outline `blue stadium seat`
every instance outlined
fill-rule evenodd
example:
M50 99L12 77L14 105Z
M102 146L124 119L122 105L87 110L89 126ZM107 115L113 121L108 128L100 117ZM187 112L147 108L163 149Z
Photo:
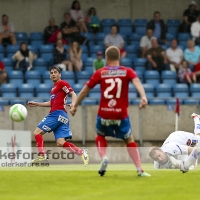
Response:
M117 23L119 27L132 27L132 21L129 19L119 19Z
M17 86L13 84L9 83L7 84L2 84L1 87L2 93L2 97L3 97L7 98L5 97L10 98L16 97L16 94Z
M136 57L137 59L137 53L133 53L129 52L129 54L128 52L126 58L132 59L131 60L133 64L134 61Z
M187 84L177 84L173 86L174 96L174 97L181 98L187 98L189 95L188 91L188 87Z
M178 45L178 48L182 49L183 52L187 47L188 46L183 45L179 44L181 45Z
M134 62L134 67L139 66L145 66L145 65L147 61L147 59L145 58L138 58L134 59L134 60L133 64Z
M51 53L43 53L41 54L41 58L43 58L46 62L50 62L53 58L53 54Z
M168 34L169 33L175 37L176 37L178 32L178 28L176 27L168 27L167 32L168 30Z
M156 85L160 84L160 80L158 79L145 79L145 81L147 84L151 84Z
M174 99L170 99L166 100L166 103L169 105L176 105L176 98L172 98ZM183 99L179 99L179 103L182 104L183 104Z
M140 47L138 46L140 45L130 45L126 47L127 54L128 53L137 53Z
M13 53L13 54L17 52L19 49L19 45L8 45L6 48L6 52L9 53Z
M4 54L1 54L0 52L0 59L1 61L4 57Z
M199 100L195 99L187 98L189 99L185 99L183 100L185 105L199 105L200 101L199 103Z
M135 70L136 73L139 78L139 79L143 80L143 71Z
M72 71L62 71L61 74L61 78L64 79L68 80L69 79L74 79L74 72Z
M88 53L88 51L87 46L83 45L81 45L82 52L84 53Z
M41 82L41 80L39 79L27 79L26 82L27 83L33 86L33 87L37 87Z
M5 69L7 73L8 73L8 72L13 70L13 66L5 66Z
M100 85L99 84L95 86L90 92L100 92Z
M0 53L4 54L4 46L2 45L0 45Z
M131 93L133 92L129 92L128 95L129 100L130 99L134 99L137 98L137 93L135 92Z
M199 83L197 84L191 84L190 89L191 93L191 97L195 98L199 98L200 100L200 84Z
M175 85L177 83L176 79L163 79L162 82L163 84L167 84L171 86Z
M166 84L160 84L156 87L157 97L162 98L170 98L172 95L172 90L170 85Z
M175 39L174 35L170 34L171 33L166 33L166 39L167 41L171 41L171 40Z
M28 37L26 32L15 32L16 40L22 42L28 42Z
M89 57L87 57L84 61L84 66L88 66L92 67L94 59L95 58Z
M41 75L42 74L46 72L44 71L47 71L47 67L45 66L34 66L33 70L34 68L34 71L39 71Z
M89 40L93 40L94 38L94 37L93 33L82 33L80 34Z
M30 98L34 97L34 87L30 84L21 84L23 85L19 86L18 91L19 89L19 96L25 98Z
M180 21L178 20L168 19L166 23L167 26L170 27L179 27L180 23Z
M64 48L68 51L70 47L70 45L64 45Z
M36 40L43 40L43 33L41 32L32 32L31 31L30 36L31 41Z
M81 84L83 86L87 83L88 79L79 79L78 82L78 84Z
M53 85L53 83L51 79L45 79L44 78L43 83L48 85L52 87Z
M21 79L10 79L9 82L10 84L14 84L17 88L18 87L22 84L23 84L24 80L23 82L23 79L19 78Z
M12 70L14 71L10 71L8 74L9 79L23 79L23 75L22 71Z
M37 88L36 86L36 89L37 97L44 98L50 98L51 85L47 84L39 84Z
M103 33L107 34L106 35L110 33L110 27L106 26L107 27L103 27Z
M139 105L140 103L140 99L135 99L131 101L131 104L134 105Z
M146 19L135 19L134 22L134 26L137 27L146 27L148 22L147 21Z
M45 79L50 79L50 72L49 71L45 71L42 75L42 78Z
M14 63L12 59L8 58L4 58L1 60L5 66L13 66Z
M106 26L110 28L110 26L117 24L116 23L114 19L103 19L101 22L101 24L104 28Z
M4 99L0 99L0 106L9 105L9 100Z
M151 84L143 84L144 89L146 93L147 98L151 98L154 97L154 86Z
M7 53L7 57L8 59L12 59L12 58L14 54L15 53Z
M142 36L146 34L146 27L136 27L135 30L136 33Z
M138 66L134 67L135 71L141 71L142 73L146 70L145 67L146 66Z
M106 35L103 31L102 33L97 33L96 35L96 39L99 40L104 40L104 39Z
M83 52L81 56L82 60L85 61L83 60L87 59L88 55L88 53Z
M181 41L186 41L190 39L191 39L191 34L189 33L179 33L178 36L179 43Z
M160 76L158 71L152 70L148 70L144 72L144 76L146 83L147 83L156 84L154 85L159 84L160 80Z
M69 85L73 88L73 87L75 83L74 79L63 79L63 78L61 79L67 82L68 82Z
M34 62L33 65L36 66L47 66L47 61L45 59L41 58L37 58Z
M150 99L149 102L150 105L165 105L165 100L159 99Z
M74 88L75 93L79 93L83 87L83 85L81 84L74 84L73 90Z
M88 98L84 99L81 103L83 105L96 105L97 103L97 101L93 99L89 99Z
M132 83L129 83L129 92L132 93L136 93L137 95L137 90L136 89Z
M101 50L102 54L104 49L102 45L95 45L90 47L90 52L93 53L97 53L99 50L100 52Z
M83 71L79 71L77 74L78 79L91 79L89 78L93 75L92 74L91 72Z
M120 34L126 36L131 35L133 31L132 32L132 27L121 27L119 31Z
M33 52L37 54L38 54L38 49L39 49L37 45L28 45L28 49Z
M120 60L122 65L124 65L126 67L132 68L132 63L131 59L127 58L121 58Z
M176 72L168 70L164 70L166 71L162 71L161 78L162 82L166 84L168 84L172 86L172 85L176 84L177 80L177 77Z
M90 92L89 95L90 98L97 99L99 100L101 97L101 93L99 92Z
M30 79L39 79L40 81L40 75L41 75L39 71L26 71L25 77L27 80Z
M44 43L43 40L32 40L31 43L31 45L38 46L40 46Z
M10 105L19 104L26 105L26 101L22 99L13 99L11 100L10 101Z
M42 45L39 47L40 53L52 53L54 48L55 47L51 44L44 44L46 45Z
M142 35L137 33L134 33L130 35L129 38L131 41L136 41L138 45L139 45Z

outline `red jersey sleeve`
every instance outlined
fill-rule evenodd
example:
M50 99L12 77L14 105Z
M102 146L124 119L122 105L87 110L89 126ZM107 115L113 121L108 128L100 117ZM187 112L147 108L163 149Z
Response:
M69 83L65 81L61 81L60 86L65 93L68 94L72 92L73 90Z
M87 83L87 86L91 89L95 87L96 85L100 83L100 79L101 75L99 71L99 70L95 72Z
M0 60L0 70L4 71L5 69L4 65Z
M134 70L129 68L128 71L128 75L129 81L131 81L135 78L139 78L138 77L136 73Z

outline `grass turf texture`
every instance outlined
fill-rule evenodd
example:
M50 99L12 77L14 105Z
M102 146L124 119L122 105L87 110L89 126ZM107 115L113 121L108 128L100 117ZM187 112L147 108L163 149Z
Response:
M119 200L128 200L132 199L137 200L173 200L177 199L186 200L190 199L193 200L200 200L200 193L198 189L200 178L200 169L194 170L184 174L177 170L154 170L152 164L143 165L147 172L151 173L152 177L137 177L133 165L128 164L116 165L111 164L108 168L107 173L104 177L100 177L97 173L98 165L90 165L86 168L82 165L63 165L44 167L18 168L11 169L9 168L0 168L0 200L22 200L26 199L31 200L38 200L42 199L49 200L61 199L78 200Z

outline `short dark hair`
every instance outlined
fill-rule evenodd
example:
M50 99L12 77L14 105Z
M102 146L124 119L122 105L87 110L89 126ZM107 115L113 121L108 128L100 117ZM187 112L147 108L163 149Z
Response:
M59 67L55 66L54 66L52 67L51 67L49 71L51 72L54 68L56 70L60 73L61 73L61 69Z
M27 47L27 43L23 41L20 43L20 50L23 44L24 46L24 43Z
M2 18L7 17L8 17L5 13L4 15L3 13Z
M92 12L93 9L94 11L94 15L96 15L96 9L93 7L91 7L88 12L89 17L90 16Z
M64 17L67 15L69 15L70 17L70 13L66 12L64 13Z
M78 3L79 5L78 11L79 10L81 9L80 2L76 0L74 1L73 2L71 8L71 9L75 10L75 4Z
M111 46L107 48L105 53L107 58L112 61L115 61L120 59L120 52L118 48L114 46Z
M155 11L153 15L160 14L160 12L159 11Z
M117 25L113 25L109 28L112 29L114 27L116 27L118 33L118 26Z
M149 156L153 159L155 152L156 151L161 151L161 149L159 147L155 146L154 146L150 149L149 154Z

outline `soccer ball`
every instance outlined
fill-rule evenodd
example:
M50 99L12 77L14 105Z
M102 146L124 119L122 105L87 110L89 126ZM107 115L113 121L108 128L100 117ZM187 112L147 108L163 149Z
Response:
M24 120L27 116L27 111L26 107L21 104L14 104L10 109L9 114L11 119L16 122L20 122Z

